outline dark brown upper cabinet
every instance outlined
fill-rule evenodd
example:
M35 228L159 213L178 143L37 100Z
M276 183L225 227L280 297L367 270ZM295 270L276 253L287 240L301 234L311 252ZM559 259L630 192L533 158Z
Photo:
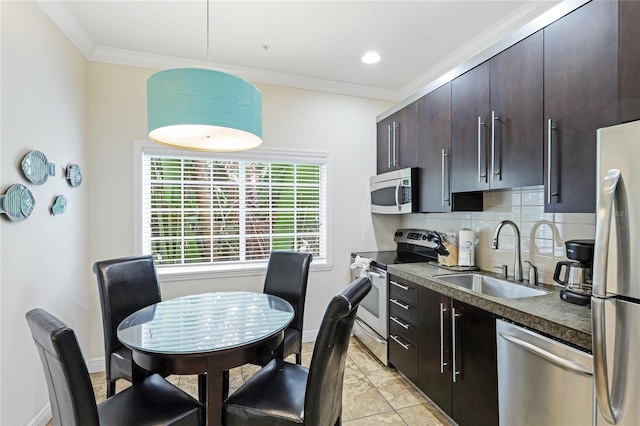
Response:
M419 169L419 212L482 211L483 206L482 192L474 192L455 194L451 194L451 82L446 84L422 97L418 101L418 137Z
M640 1L620 1L619 6L619 111L620 122L626 122L640 119L640 6Z
M457 78L452 83L452 192L462 192L539 185L543 184L543 115L543 33L539 31Z
M419 211L424 212L451 212L450 184L451 132L451 84L448 83L422 97L418 101L418 138L420 167L419 172Z
M418 167L417 125L417 103L414 102L377 123L377 172L378 174L409 167Z
M545 137L544 149L545 163L545 211L570 213L583 212L595 212L596 184L596 130L616 123L618 118L618 65L618 2L603 0L594 0L544 28L544 101Z

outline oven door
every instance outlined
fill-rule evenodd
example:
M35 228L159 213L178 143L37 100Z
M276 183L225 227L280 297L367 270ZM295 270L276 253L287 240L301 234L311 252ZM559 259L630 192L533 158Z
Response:
M356 316L370 328L380 335L384 340L388 340L388 293L387 274L384 270L377 268L373 268L365 274L371 281L372 285L371 290L360 303ZM359 276L361 270L357 269L353 270L355 277Z

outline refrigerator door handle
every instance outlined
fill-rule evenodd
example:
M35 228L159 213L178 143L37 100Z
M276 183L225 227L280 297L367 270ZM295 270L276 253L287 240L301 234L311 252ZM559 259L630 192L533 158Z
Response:
M608 385L609 381L609 377L607 365L606 346L604 307L606 299L592 297L593 349L594 374L595 382L595 387L597 403L601 413L607 422L614 425L617 424L620 418L620 411L612 404L610 391Z
M595 236L593 282L593 286L592 290L595 297L606 297L606 289L608 250L610 239L610 231L616 190L621 176L620 170L616 169L611 169L607 173L602 183L597 211L597 219Z
M611 424L617 424L620 418L620 410L613 406L609 385L609 374L607 364L604 305L606 301L606 289L608 253L610 238L610 231L616 190L621 176L620 169L610 169L602 182L597 209L597 219L595 240L593 282L592 313L593 352L595 386L598 407L605 420Z

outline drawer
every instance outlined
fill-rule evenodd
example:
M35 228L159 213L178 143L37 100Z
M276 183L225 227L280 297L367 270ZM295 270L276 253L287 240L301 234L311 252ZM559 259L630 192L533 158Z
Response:
M389 292L390 298L392 298L406 302L409 302L415 306L417 303L417 284L411 282L395 276L390 276L389 283Z
M389 316L398 317L415 324L417 323L417 303L413 302L413 303L404 301L400 299L396 299L391 296L389 300Z
M390 333L400 335L414 342L418 342L418 335L417 328L416 324L408 321L404 318L399 316L390 315L389 320Z
M418 359L418 350L417 345L400 335L391 332L389 339L389 361L397 370L401 372L413 383L417 383Z

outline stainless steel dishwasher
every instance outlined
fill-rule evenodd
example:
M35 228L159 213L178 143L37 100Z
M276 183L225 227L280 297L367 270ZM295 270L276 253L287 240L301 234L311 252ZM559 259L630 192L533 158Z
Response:
M498 386L500 425L505 426L555 426L584 426L595 425L594 418L595 411L592 369L592 355L503 320L496 320L497 338Z

